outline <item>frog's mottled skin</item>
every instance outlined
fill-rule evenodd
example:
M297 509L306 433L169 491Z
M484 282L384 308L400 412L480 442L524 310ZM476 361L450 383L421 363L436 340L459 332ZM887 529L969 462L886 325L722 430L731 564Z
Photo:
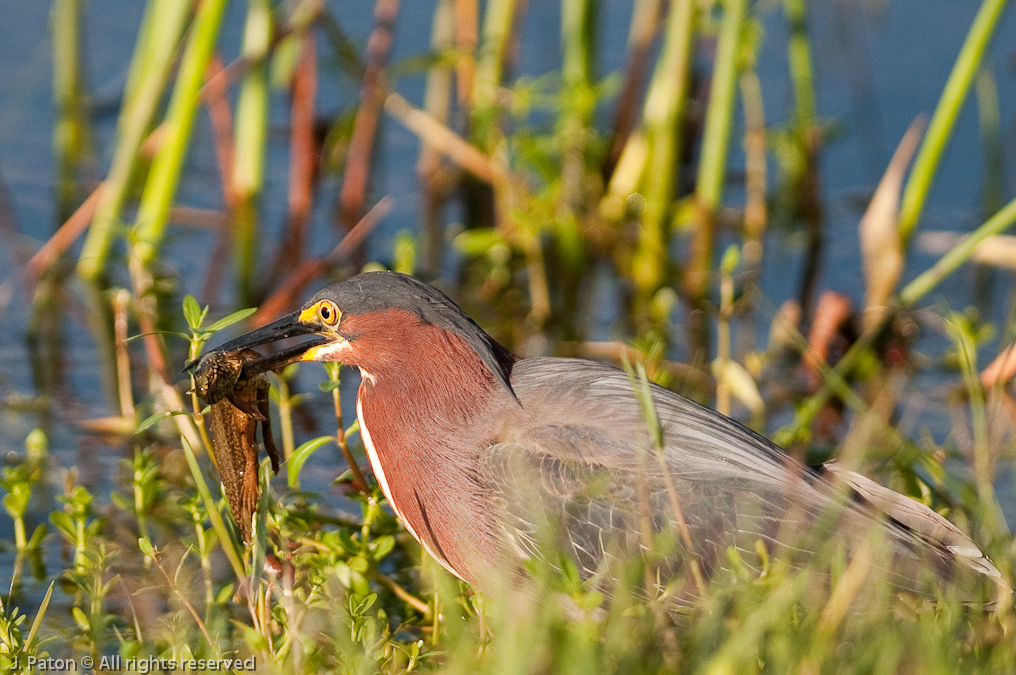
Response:
M259 500L257 427L260 422L264 442L275 473L279 470L279 454L272 436L268 403L269 381L265 372L247 378L244 374L244 364L261 356L255 350L245 349L232 352L216 351L208 352L192 367L196 392L210 407L210 429L213 441L215 460L231 511L243 534L244 540L249 541L251 534L251 520Z

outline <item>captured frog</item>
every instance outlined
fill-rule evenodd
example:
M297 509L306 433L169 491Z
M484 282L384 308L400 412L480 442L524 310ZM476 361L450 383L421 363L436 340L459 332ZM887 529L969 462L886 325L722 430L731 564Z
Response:
M245 541L250 542L251 523L260 495L258 472L259 450L256 435L257 426L260 422L262 436L274 473L278 473L280 456L272 435L268 402L270 384L266 372L250 375L244 372L244 365L262 356L251 348L234 351L210 351L186 368L193 373L197 395L210 405L210 428L214 449L214 457L233 517L240 527Z

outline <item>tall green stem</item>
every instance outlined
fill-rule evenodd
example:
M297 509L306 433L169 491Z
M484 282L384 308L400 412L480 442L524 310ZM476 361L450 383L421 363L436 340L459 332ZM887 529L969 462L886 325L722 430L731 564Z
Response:
M147 6L132 60L117 129L117 140L109 172L104 182L105 186L78 260L77 273L86 280L97 281L105 272L110 249L118 228L118 222L129 192L131 178L140 160L139 149L150 128L166 87L180 40L191 15L191 3L174 0L151 0Z
M695 205L696 215L691 245L691 256L685 276L685 289L692 304L699 305L708 294L710 270L713 256L715 215L721 204L725 182L731 130L736 104L736 88L739 65L738 53L747 7L747 0L726 0L715 60L697 182ZM704 321L690 321L691 338L695 349L704 351L707 343L707 332Z
M698 203L708 214L714 212L722 202L732 124L736 107L736 88L739 65L738 53L746 14L747 0L726 0L718 41L704 131L702 149L696 186Z
M242 83L237 104L235 123L235 153L232 173L233 181L232 189L237 197L238 211L234 216L234 251L236 260L237 286L240 297L250 299L251 286L256 259L257 199L263 187L269 113L268 70L267 57L272 31L271 3L267 0L250 0L243 41L243 56L251 65Z
M927 133L915 160L910 176L902 196L899 229L904 242L908 241L921 216L929 190L936 174L940 160L977 71L981 66L986 49L1007 4L1007 0L984 0L958 56L929 125Z
M131 255L132 262L143 269L148 268L157 256L179 180L200 98L199 94L204 78L206 67L214 49L227 0L203 0L196 16L182 59L176 84L163 125L164 131L163 142L154 159L141 199L138 211L134 245Z
M669 237L669 215L674 193L681 143L680 127L683 120L687 97L694 27L695 3L691 0L675 0L669 10L661 54L648 91L644 113L644 137L649 150L642 168L642 182L646 205L640 237L632 263L634 280L643 300L647 300L664 283Z
M52 11L54 100L58 113L53 142L59 169L57 184L58 194L62 220L69 214L75 195L74 167L79 163L88 150L89 138L88 118L85 107L85 97L81 63L81 14L82 2L78 0L55 0Z

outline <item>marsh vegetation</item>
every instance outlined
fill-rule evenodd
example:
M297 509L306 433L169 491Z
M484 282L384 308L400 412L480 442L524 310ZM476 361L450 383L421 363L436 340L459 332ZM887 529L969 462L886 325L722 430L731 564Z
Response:
M1011 2L985 0L965 14L957 42L921 40L928 62L942 62L933 99L903 114L914 123L894 128L861 199L830 194L824 178L838 168L826 158L864 125L825 112L812 2L563 1L559 9L510 0L375 1L372 17L323 1L147 0L113 105L103 104L88 77L89 56L105 37L90 30L82 0L52 0L54 229L26 245L12 208L0 200L11 265L0 289L5 312L20 317L17 365L30 375L4 383L3 413L10 422L1 480L5 520L0 599L0 663L26 671L29 657L172 659L253 657L265 672L655 673L1016 672L1016 618L1011 600L991 608L954 597L905 598L865 587L866 569L829 552L810 567L728 565L692 606L675 615L649 603L609 602L569 570L532 569L547 598L562 593L570 602L540 602L538 593L495 604L445 573L399 525L367 468L350 402L356 375L336 367L291 367L270 376L270 412L282 461L279 477L241 488L259 501L251 544L235 526L210 454L209 415L183 365L239 327L260 324L294 308L317 287L364 269L391 268L435 281L499 340L522 355L581 356L641 368L648 378L742 420L806 462L838 461L924 503L970 533L1012 585L1016 568L1012 378L1016 372L1012 240L1003 235L1016 220L1011 168L1013 140L1012 71L998 65L1015 50ZM934 196L952 160L976 189L965 197L962 233ZM964 106L984 147L953 161ZM430 46L408 55L398 51L397 37L423 32ZM842 2L843 26L860 26L861 3ZM547 25L556 42L535 74L529 51L546 52ZM862 15L875 23L899 3L886 2Z

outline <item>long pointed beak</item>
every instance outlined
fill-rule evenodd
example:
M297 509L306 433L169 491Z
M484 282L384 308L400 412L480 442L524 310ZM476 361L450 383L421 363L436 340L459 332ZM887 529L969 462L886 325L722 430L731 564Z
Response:
M299 321L300 311L279 318L273 322L237 337L217 347L211 351L224 352L232 352L248 349L291 338L308 335L313 337L282 349L276 353L247 361L244 366L244 374L248 377L283 367L300 360L309 349L332 342L335 338L322 331L322 327ZM187 364L185 371L191 371L201 359L197 359Z

